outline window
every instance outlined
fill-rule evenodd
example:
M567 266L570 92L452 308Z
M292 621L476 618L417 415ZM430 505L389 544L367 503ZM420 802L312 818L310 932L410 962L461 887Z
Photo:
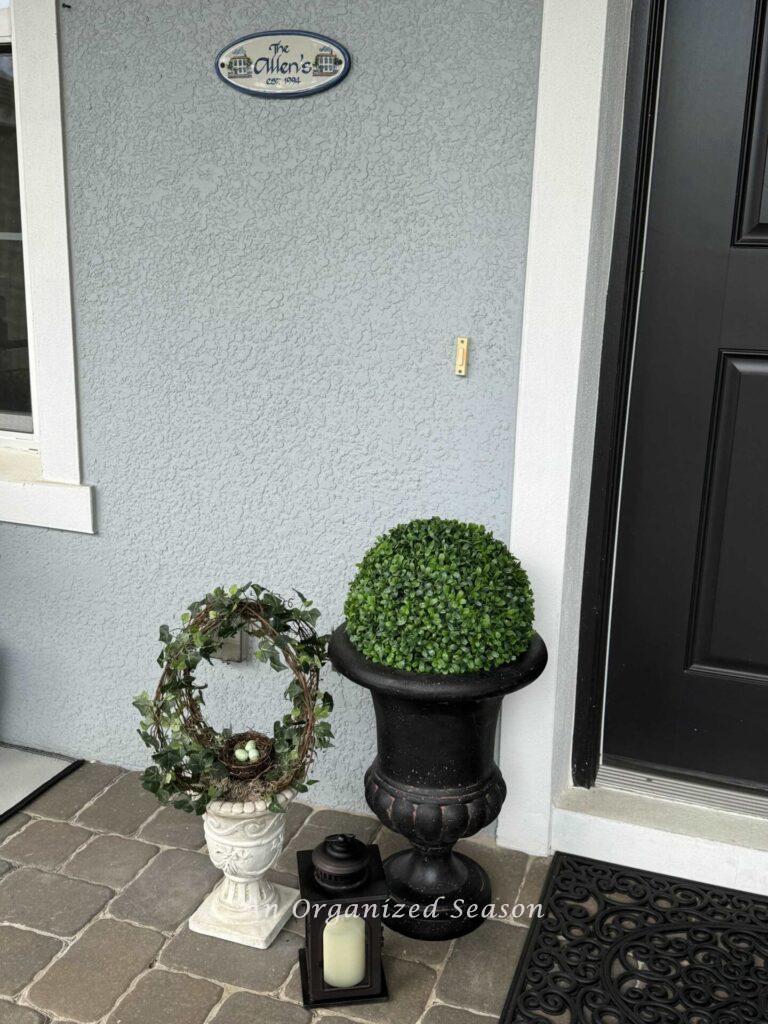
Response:
M0 521L93 533L91 488L82 483L77 416L57 30L57 0L0 0Z
M14 87L13 58L10 44L0 44L0 430L32 432L32 414L23 258Z
M331 73L334 69L334 60L332 55L325 54L321 54L318 58L319 71L326 73Z

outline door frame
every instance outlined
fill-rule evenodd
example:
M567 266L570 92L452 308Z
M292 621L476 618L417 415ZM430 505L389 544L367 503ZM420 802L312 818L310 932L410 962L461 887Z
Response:
M650 0L544 0L535 147L517 410L510 546L528 570L536 598L536 627L547 643L550 656L545 672L534 684L504 698L499 741L499 763L509 789L496 826L499 845L539 856L561 851L768 895L766 819L633 792L574 786L572 760L582 607L582 574L584 566L606 304L612 267L618 265L614 229L625 108L640 111L638 74L627 76L631 21L652 10ZM626 210L627 180L622 183L622 210ZM638 45L633 47L633 67L637 67Z
M583 562L603 325L612 251L632 0L543 0L533 171L517 403L509 545L528 570L536 600L536 628L548 644L549 665L536 684L504 699L499 740L499 763L509 788L496 826L499 844L534 854L546 854L551 850L553 814L557 800L571 785L571 757Z
M635 0L633 5L613 247L605 313L585 551L571 769L573 784L588 789L594 785L600 762L611 597L619 507L621 477L638 305L640 293L651 171L666 0Z

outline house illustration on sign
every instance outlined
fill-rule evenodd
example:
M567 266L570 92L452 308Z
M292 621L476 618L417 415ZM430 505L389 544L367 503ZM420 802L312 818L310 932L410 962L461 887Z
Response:
M242 47L233 52L233 53L227 65L227 74L229 78L243 78L252 76L253 62Z
M335 74L337 69L342 63L341 58L328 47L324 47L317 55L313 63L313 76L331 76Z

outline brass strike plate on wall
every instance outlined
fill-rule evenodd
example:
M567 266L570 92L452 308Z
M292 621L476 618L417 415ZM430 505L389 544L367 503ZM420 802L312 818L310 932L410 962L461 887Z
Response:
M455 370L455 374L459 376L466 376L468 368L468 355L469 339L466 337L458 337L456 341Z

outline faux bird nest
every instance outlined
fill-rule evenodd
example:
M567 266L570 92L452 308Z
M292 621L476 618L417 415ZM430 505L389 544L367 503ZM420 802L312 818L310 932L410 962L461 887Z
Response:
M157 660L163 670L153 699L145 692L133 701L143 717L138 733L152 752L153 764L144 771L142 784L162 802L201 815L210 800L267 798L273 810L282 810L274 796L289 787L305 793L312 781L307 777L317 749L331 746L332 733L327 718L333 706L332 697L319 689L320 670L325 663L328 637L318 635L314 627L320 613L301 594L295 606L254 583L224 591L219 587L183 614L181 627L173 632L165 625L159 631L164 648ZM277 671L288 669L292 677L284 693L292 709L276 724L273 738L252 730L234 734L229 730L219 733L206 722L203 713L205 684L198 683L194 674L201 660L209 661L225 640L242 630L256 641L251 654ZM238 762L233 749L253 738L262 756L255 762Z
M266 771L274 761L274 741L263 734L255 731L249 731L230 736L226 739L219 754L219 759L225 766L230 777L238 780L247 782L256 779ZM260 755L256 761L240 762L235 755L235 749L241 747L251 740L255 742Z

